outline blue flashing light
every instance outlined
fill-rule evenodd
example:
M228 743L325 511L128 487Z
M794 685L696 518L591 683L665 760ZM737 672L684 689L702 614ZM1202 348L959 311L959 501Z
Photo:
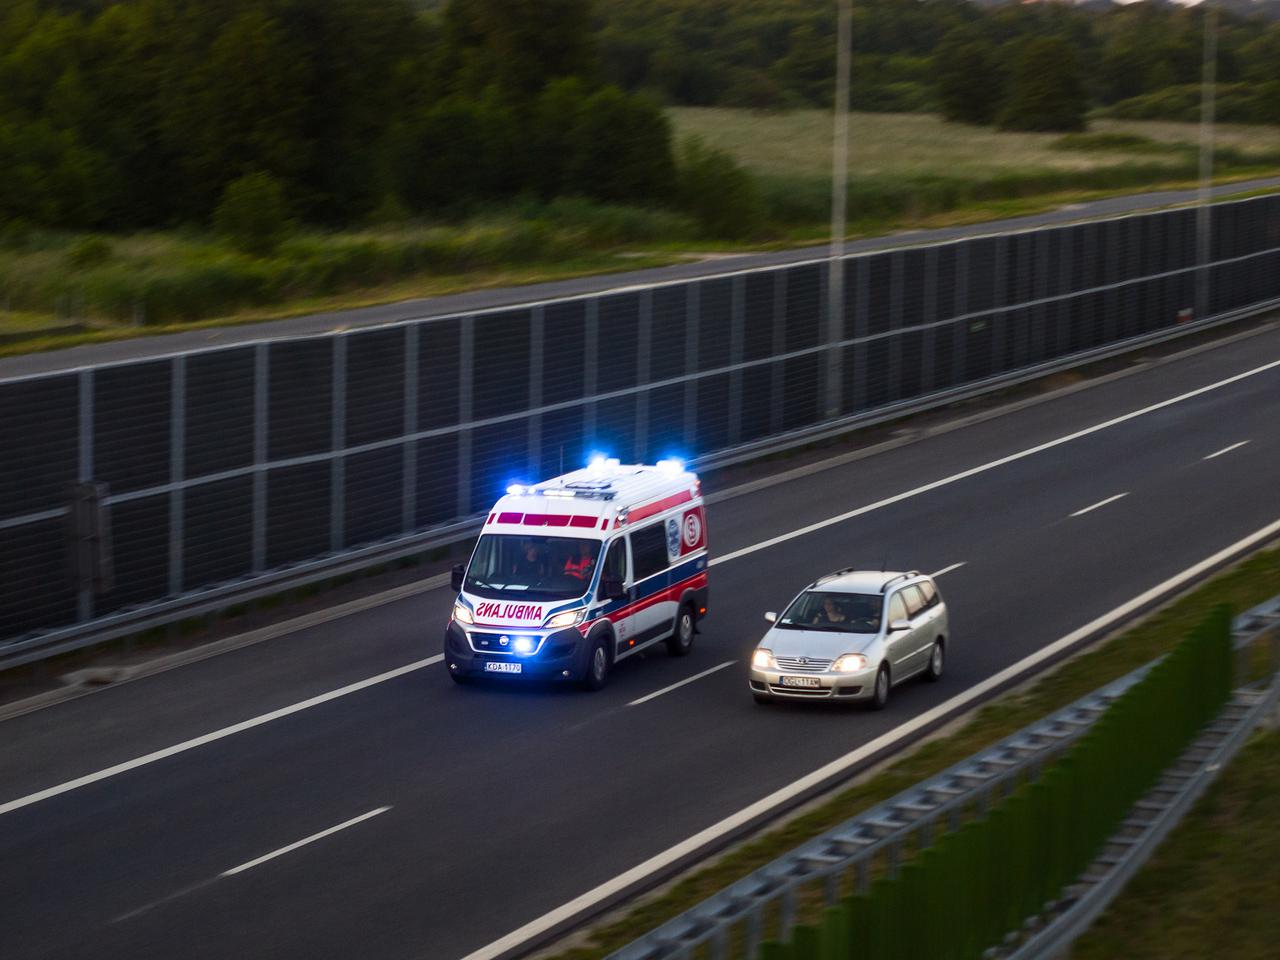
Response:
M513 642L513 647L516 653L523 654L529 654L534 650L535 644L533 639L529 637L517 637Z

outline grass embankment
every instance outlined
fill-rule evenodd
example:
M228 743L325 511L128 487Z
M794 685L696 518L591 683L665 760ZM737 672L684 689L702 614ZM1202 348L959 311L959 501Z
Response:
M769 830L708 865L698 869L637 908L588 932L582 944L555 954L556 960L596 960L811 838L952 765L1166 652L1207 616L1215 604L1224 603L1239 611L1256 605L1280 592L1280 549L1259 554L1181 598L1130 629L1067 662L1032 683L981 708L953 732L925 744L865 780L776 829ZM822 902L817 897L803 900L800 920L812 921L818 916ZM1267 828L1280 835L1279 819ZM1181 954L1188 956L1210 956L1210 952Z
M766 225L757 237L732 243L701 235L693 218L660 209L609 207L569 199L545 205L517 204L458 223L384 226L342 233L298 232L266 258L239 253L206 233L183 231L96 238L10 228L0 234L0 335L0 355L207 325L243 323L497 286L515 285L666 264L709 250L730 252L826 240L829 217L830 114L815 110L769 113L713 108L683 108L670 111L678 138L692 134L729 153L753 175L763 196ZM1100 120L1084 135L1011 133L949 124L926 114L855 114L851 121L849 236L864 236L1022 215L1119 193L1189 183L1196 177L1195 124ZM1236 179L1280 171L1280 127L1217 127L1219 180Z
M1072 960L1191 960L1219 956L1242 960L1267 960L1276 956L1280 935L1280 912L1275 903L1276 890L1280 890L1280 730L1257 733L1108 910L1072 950Z
M1046 207L1046 202L1195 181L1198 172L1196 124L1110 120L1093 121L1089 134L1018 133L946 123L937 115L857 113L850 117L849 214L852 233L871 232L885 227L934 225L938 215L961 213L964 220L993 218ZM678 136L697 135L714 147L727 151L759 179L774 220L794 224L821 224L829 216L831 116L815 109L770 114L718 108L677 108L670 111ZM1222 125L1215 129L1217 176L1221 177L1260 175L1280 169L1280 127Z

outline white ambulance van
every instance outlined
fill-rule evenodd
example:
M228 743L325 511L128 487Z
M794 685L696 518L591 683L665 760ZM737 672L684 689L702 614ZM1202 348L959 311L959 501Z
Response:
M604 687L614 663L662 641L673 655L687 655L708 605L706 521L698 477L677 461L661 461L655 465L625 465L598 457L586 468L530 487L512 486L490 511L468 564L453 568L453 588L459 592L445 635L444 665L457 683L480 677L572 680L591 690Z

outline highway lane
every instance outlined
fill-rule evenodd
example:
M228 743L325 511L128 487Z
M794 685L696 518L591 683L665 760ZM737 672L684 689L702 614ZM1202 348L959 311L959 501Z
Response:
M715 567L713 613L694 655L680 662L659 654L619 673L605 693L454 689L438 667L416 672L0 817L0 918L12 956L456 956L481 945L941 701L1280 515L1275 479L1280 467L1280 370L1274 369ZM4 723L0 757L1 801L287 703L282 696L354 679L351 647L367 655L363 677L436 651L449 598L439 590L314 630ZM748 699L742 666L727 668L634 707L628 703L747 652L761 632L763 609L780 606L809 577L887 548L893 561L933 570L964 561L941 580L954 614L957 648L944 684L905 686L884 715L824 709L759 709ZM1280 335L1272 332L1106 385L714 506L710 516L713 551L723 555L846 510L1008 455L1280 357ZM218 878L229 869L385 805L386 812L232 877ZM272 699L257 671L293 677ZM1122 492L1126 497L1075 518L1070 514Z
M343 329L482 310L604 291L623 287L710 276L742 270L790 264L826 257L826 245L729 256L668 266L511 287L488 289L252 324L203 329L79 346L61 350L0 358L0 377L28 375L92 364L124 361L267 338L315 335ZM1116 216L1198 201L1196 189L1135 193L1068 205L1041 213L981 223L899 233L850 241L845 245L848 253L867 252ZM1280 187L1280 178L1274 177L1219 185L1211 189L1214 198Z

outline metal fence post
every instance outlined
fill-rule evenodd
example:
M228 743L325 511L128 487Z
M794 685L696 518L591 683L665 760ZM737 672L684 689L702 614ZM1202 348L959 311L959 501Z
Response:
M855 306L853 322L853 340L861 341L868 335L869 315L870 257L862 256L855 259ZM866 346L864 342L856 342L852 348L854 352L854 381L853 408L854 412L864 409L868 401L867 365Z
M745 320L745 275L739 274L732 279L731 298L730 344L730 377L728 423L728 446L734 446L740 441L741 429L742 371L738 368L742 361Z
M252 552L252 569L256 574L265 570L266 548L266 496L268 444L269 392L269 349L267 343L259 343L255 349L254 406L254 462L253 485Z
M540 305L532 307L530 317L529 381L526 470L530 482L535 482L540 475L542 459L542 416L538 409L543 405L543 366L545 331L545 309Z
M171 362L170 431L170 469L169 476L171 487L169 498L169 566L168 579L169 593L174 596L182 592L182 580L184 541L184 490L182 484L185 477L186 356L178 354Z
M636 394L634 451L636 462L643 463L647 458L650 404L651 391L643 388L650 380L652 343L652 304L653 300L652 287L641 292L639 296L637 369L637 386L642 388Z
M991 335L989 339L989 373L998 373L1004 370L1001 354L1009 340L1016 334L1011 328L1009 312L1004 310L993 310L986 318L985 322L991 326ZM996 251L993 273L993 292L992 305L996 308L1004 307L1008 301L1006 296L1008 283L1010 238L1006 236L996 237Z
M332 552L340 552L344 542L345 472L345 454L346 376L347 334L341 333L333 337L331 418L331 447L333 454L331 461L330 536L330 547Z
M891 332L888 342L888 398L890 402L902 398L902 358L903 276L905 255L900 251L890 254L890 295L889 328Z
M697 375L699 359L700 323L700 296L701 284L695 281L689 283L686 288L685 359L685 374L687 378L684 385L684 447L690 456L696 450L697 436Z
M403 410L403 431L405 438L402 450L402 531L408 533L416 527L417 487L417 441L414 436L418 429L419 385L419 323L405 324Z
M78 480L82 483L92 482L94 469L94 371L90 368L81 370L78 377L78 416L79 422L78 445ZM80 622L88 621L93 615L93 596L91 586L81 582L77 598L77 615Z
M459 425L457 455L457 469L456 512L458 517L467 517L471 511L472 433L471 425L474 376L474 332L475 316L470 314L462 317L460 321L459 394Z
M935 362L936 340L938 256L938 246L927 248L925 255L925 272L921 321L924 326L921 349L922 364L921 371L921 394L931 393L935 384Z
M956 251L955 278L955 294L954 316L958 318L963 317L968 308L968 276L969 246L972 241L965 241L958 244ZM968 328L969 324L968 320L958 319L953 323L953 385L960 385L966 381Z
M787 269L779 269L774 272L771 350L775 358L785 353L787 278ZM770 435L776 435L782 431L783 423L785 379L784 361L775 360L771 365L770 388Z
M583 436L586 446L591 447L596 445L596 425L597 403L595 398L598 388L599 297L592 297L586 303L586 340L584 352L584 368L583 379L584 385Z

